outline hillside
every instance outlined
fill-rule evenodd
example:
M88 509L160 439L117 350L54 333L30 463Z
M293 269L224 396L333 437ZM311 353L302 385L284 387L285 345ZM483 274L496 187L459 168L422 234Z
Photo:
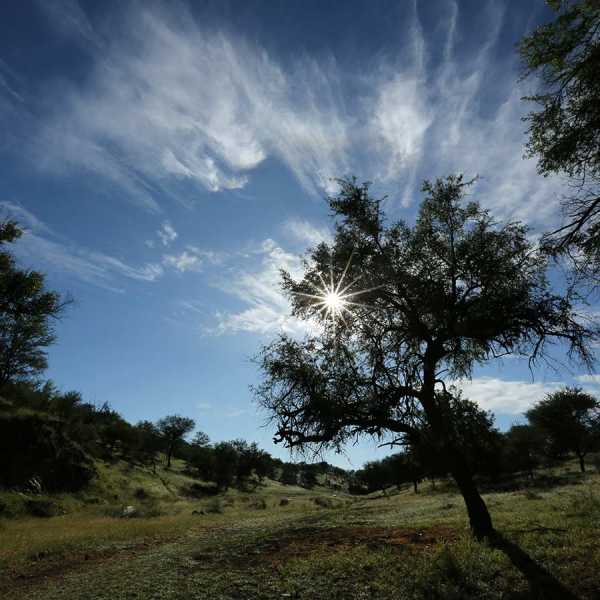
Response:
M580 475L571 463L542 475L527 487L484 495L492 511L500 534L494 542L476 543L467 530L463 502L449 482L439 482L434 490L426 483L417 495L408 488L354 498L319 488L311 491L270 481L250 494L233 490L213 498L191 499L176 491L193 482L177 466L170 472L161 469L157 477L140 469L129 473L123 464L103 468L95 488L83 494L52 497L76 511L49 519L27 517L0 521L3 543L0 547L1 588L6 599L64 598L93 600L122 598L189 599L374 598L380 599L483 598L596 598L600 583L600 553L597 542L600 531L600 474ZM131 502L143 506L135 492L143 485L160 514L136 518L121 518L108 513Z

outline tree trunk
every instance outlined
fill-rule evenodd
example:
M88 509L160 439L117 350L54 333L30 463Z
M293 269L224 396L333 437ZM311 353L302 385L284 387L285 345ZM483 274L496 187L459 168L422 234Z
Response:
M442 443L450 472L456 482L463 497L467 510L471 529L474 536L480 540L484 538L491 537L494 531L490 514L473 480L472 473L461 451L452 443L448 428L448 424L437 405L435 387L436 379L437 359L442 357L435 354L441 351L439 345L430 344L425 352L423 387L420 399L432 429Z
M413 482L414 493L417 494L418 492L418 480L416 479L414 479Z
M584 455L580 453L577 453L578 458L579 460L579 464L581 472L584 473L586 472L585 468Z
M171 444L170 446L169 444L167 455L167 468L170 468L171 466L171 458L173 450L173 444Z
M452 475L456 482L463 497L467 510L471 529L475 537L480 540L491 536L494 531L490 514L474 482L471 474L461 465L457 465L452 471Z

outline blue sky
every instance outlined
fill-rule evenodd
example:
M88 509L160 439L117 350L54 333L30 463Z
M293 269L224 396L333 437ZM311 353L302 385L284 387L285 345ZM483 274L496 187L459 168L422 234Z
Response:
M299 273L301 252L331 234L325 195L333 190L331 178L351 174L372 182L375 195L389 195L384 205L390 217L414 220L422 180L455 172L481 176L472 194L500 220L524 220L538 233L558 224L564 181L537 176L534 161L523 159L525 95L533 83L518 83L519 67L514 45L524 33L552 16L542 1L236 2L23 1L3 4L0 22L0 214L18 219L28 231L14 249L21 263L47 272L49 286L72 294L77 301L57 327L58 343L50 349L48 375L63 389L79 389L88 401L109 403L131 421L177 413L192 417L215 440L243 437L286 459L287 452L271 443L272 432L252 403L248 386L260 377L250 358L279 331L302 333L277 285L280 267ZM464 392L497 414L500 426L507 427L533 402L563 383L580 382L596 392L600 377L574 369L536 370L534 380L523 360L513 359L478 369ZM367 440L330 461L349 468L386 453Z

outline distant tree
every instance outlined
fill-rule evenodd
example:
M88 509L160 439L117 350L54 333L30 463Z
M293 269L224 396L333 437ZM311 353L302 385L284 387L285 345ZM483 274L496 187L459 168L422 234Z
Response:
M504 435L505 440L504 449L504 454L505 470L510 472L525 471L530 478L533 478L535 469L539 467L542 462L544 455L544 435L539 429L530 425L520 424L522 425L513 425Z
M195 423L193 419L184 417L177 415L170 415L159 420L156 424L157 428L164 440L167 456L167 467L171 467L171 460L173 452L177 444L184 439L184 437L194 429Z
M280 478L281 483L288 485L298 485L298 469L295 464L286 462L284 463L282 472Z
M567 175L577 191L564 202L566 224L546 238L547 246L555 252L568 252L582 272L598 277L600 266L600 76L600 3L596 0L547 0L557 16L553 21L537 28L520 42L520 52L525 71L524 76L536 76L541 84L539 92L525 99L538 105L538 110L531 112L526 118L529 124L529 141L527 147L529 155L538 158L538 171L544 175L558 173Z
M71 419L78 413L78 410L82 403L82 397L80 393L76 391L71 391L64 393L56 393L52 394L49 408L52 412L62 419L66 420Z
M210 443L210 438L205 432L199 431L195 433L195 434L191 442L191 446L202 447L207 447Z
M236 479L238 468L239 453L233 443L229 442L220 442L214 446L213 453L213 473L211 478L217 485L220 490L226 490L233 485Z
M567 387L556 392L549 394L526 412L526 416L532 425L538 428L546 434L554 451L559 453L572 452L578 457L581 472L585 472L585 457L589 452L597 447L600 440L600 402L593 396L584 392L579 387Z
M4 249L5 244L13 242L22 235L22 231L14 221L4 221L0 226L0 387L12 381L34 377L47 368L47 361L45 348L54 342L55 338L52 321L61 315L68 301L61 298L59 294L45 289L44 277L41 273L18 268L12 255Z
M162 437L156 425L148 420L141 421L136 424L136 429L138 433L138 453L142 462L151 464L154 472L156 471L156 461L158 453L162 450L164 445Z
M425 197L413 228L401 222L386 224L380 202L370 197L368 184L358 186L354 180L339 181L339 194L328 201L338 220L334 244L321 243L309 253L303 278L298 282L285 273L282 280L296 316L322 323L322 333L301 341L284 335L262 350L259 360L265 378L256 391L257 399L278 424L275 440L295 448L313 444L336 449L360 435L389 436L399 441L417 435L424 423L436 439L465 502L473 532L479 538L493 533L492 520L475 484L472 469L447 415L454 395L445 389L444 380L470 376L473 366L504 354L527 354L533 362L544 358L547 341L559 339L566 343L570 355L591 363L589 344L598 335L584 328L573 308L574 297L552 293L546 276L547 260L529 241L526 227L513 223L500 226L475 202L463 203L467 184L458 175L424 184Z
M318 483L317 474L316 470L313 465L309 464L305 464L300 472L300 485L305 488L312 489Z

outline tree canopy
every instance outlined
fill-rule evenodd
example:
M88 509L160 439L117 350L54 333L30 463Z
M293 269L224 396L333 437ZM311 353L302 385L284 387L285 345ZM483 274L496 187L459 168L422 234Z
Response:
M600 267L600 76L600 4L595 0L552 0L547 3L558 13L555 20L539 27L521 40L519 47L526 76L537 76L540 83L539 91L525 99L538 105L538 109L529 113L526 118L529 128L528 155L538 158L538 171L545 176L552 173L566 174L577 190L565 200L566 224L547 238L548 246L557 252L569 251L584 273L597 275Z
M55 338L52 321L60 316L67 302L56 292L48 291L45 287L44 275L38 272L18 268L12 255L5 248L6 244L16 241L23 233L14 221L4 221L0 226L0 386L13 381L35 377L47 367L47 359L45 348L54 342Z
M310 251L301 281L283 273L283 286L289 295L295 316L321 323L322 331L301 341L284 335L262 350L259 360L265 379L256 389L257 399L276 421L276 440L294 448L312 444L338 448L352 438L364 434L399 442L419 436L424 426L436 436L466 502L472 528L478 536L492 532L491 518L473 483L472 474L448 416L455 395L446 382L470 375L474 365L499 356L518 353L529 356L532 363L547 357L548 345L560 341L566 344L568 354L588 364L592 358L589 347L597 332L585 329L574 310L572 296L553 293L546 277L547 259L528 240L526 227L518 223L498 224L475 202L464 202L468 184L458 175L423 184L424 198L414 227L401 221L387 224L379 201L370 197L368 184L358 185L355 180L341 180L339 194L328 201L337 222L335 240L331 245L323 243Z
M193 419L177 415L169 415L159 420L156 425L160 434L164 439L166 444L167 458L167 466L171 467L171 459L175 445L179 442L189 433L195 428L195 422Z
M585 456L591 450L600 447L600 402L593 396L576 387L568 387L549 394L526 413L528 420L548 437L548 441L553 451L558 454L572 452L578 457L581 471L585 472Z

